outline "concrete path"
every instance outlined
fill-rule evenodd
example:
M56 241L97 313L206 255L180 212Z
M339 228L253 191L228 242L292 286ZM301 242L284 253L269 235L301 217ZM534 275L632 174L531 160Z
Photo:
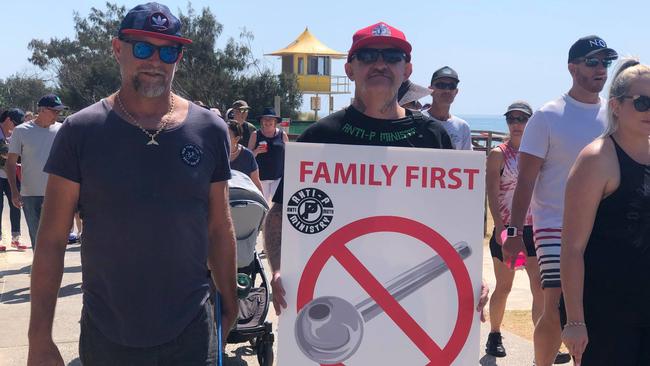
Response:
M26 364L28 346L27 335L29 316L29 287L32 253L30 249L24 252L10 250L5 253L0 253L0 365L5 366L22 365ZM81 280L80 245L70 245L66 253L64 276L57 307L54 325L54 339L59 347L67 365L80 365L78 354L79 319L81 308ZM509 356L503 359L495 359L489 356L484 356L484 346L489 328L484 324L481 329L481 356L479 365L519 366L532 364L532 343L515 335L504 332L504 341ZM244 344L228 345L225 365L232 366L259 365L250 346ZM531 305L527 288L528 283L524 273L518 272L508 309L527 309ZM484 274L493 289L492 263L488 253L485 254ZM2 222L3 232L9 233L8 208L4 208ZM268 319L277 329L277 320L271 308ZM26 226L23 220L23 231L27 233ZM24 236L23 241L28 243L28 238ZM2 241L8 246L8 239Z

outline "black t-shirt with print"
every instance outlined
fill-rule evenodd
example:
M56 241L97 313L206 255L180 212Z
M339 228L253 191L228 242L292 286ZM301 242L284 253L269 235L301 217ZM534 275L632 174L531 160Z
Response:
M415 111L407 110L407 117L396 120L390 120L371 118L351 106L330 115L313 124L298 137L297 142L322 143L330 143L352 145L390 146L444 149L454 149L451 140L447 132L441 124ZM282 180L273 198L273 202L281 204L283 199L283 182Z

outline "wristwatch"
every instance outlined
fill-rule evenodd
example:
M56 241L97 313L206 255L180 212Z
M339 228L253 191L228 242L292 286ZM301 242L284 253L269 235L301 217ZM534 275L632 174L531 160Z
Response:
M509 227L507 227L507 237L521 237L523 234L523 230L513 226Z

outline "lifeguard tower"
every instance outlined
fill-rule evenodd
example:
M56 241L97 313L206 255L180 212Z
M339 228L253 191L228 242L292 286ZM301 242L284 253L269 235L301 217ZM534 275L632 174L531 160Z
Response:
M282 73L296 75L298 87L303 94L315 94L311 99L311 108L314 112L317 120L320 108L320 95L329 95L329 113L334 111L332 94L350 94L350 84L347 76L331 76L331 59L345 59L348 54L333 50L325 45L315 37L305 27L305 31L286 47L266 55L282 57Z

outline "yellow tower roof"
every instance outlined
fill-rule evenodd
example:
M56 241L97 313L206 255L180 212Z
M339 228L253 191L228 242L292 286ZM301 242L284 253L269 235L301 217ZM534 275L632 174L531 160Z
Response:
M294 54L306 54L322 56L329 56L333 58L345 58L348 54L336 51L330 48L325 45L309 32L308 28L306 27L305 31L294 41L286 47L277 51L268 54L266 55L280 56Z

